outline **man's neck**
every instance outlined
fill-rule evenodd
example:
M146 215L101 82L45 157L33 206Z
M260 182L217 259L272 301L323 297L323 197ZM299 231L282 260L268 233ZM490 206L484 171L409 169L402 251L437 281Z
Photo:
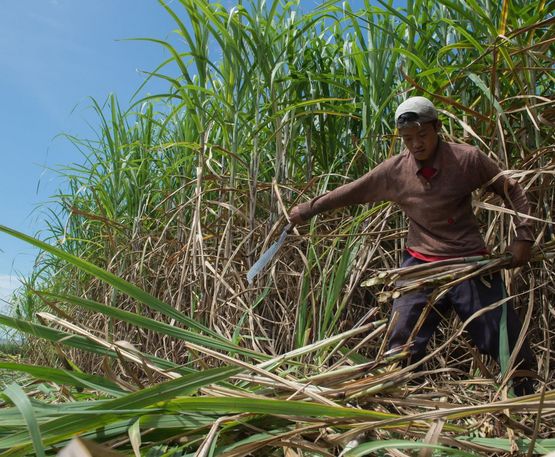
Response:
M416 161L419 163L419 167L421 168L428 167L432 167L435 161L436 157L437 156L441 141L441 140L438 136L438 140L433 154L428 158L424 161Z

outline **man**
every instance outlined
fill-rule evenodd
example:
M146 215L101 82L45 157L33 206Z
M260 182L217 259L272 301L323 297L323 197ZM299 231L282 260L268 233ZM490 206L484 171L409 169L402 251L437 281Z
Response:
M487 250L472 209L472 192L488 183L489 189L504 198L506 207L515 209L520 213L529 214L529 206L523 190L515 180L502 175L489 184L501 171L494 161L473 146L444 142L439 135L441 124L435 106L426 97L413 97L400 104L395 113L395 122L406 149L400 154L386 160L359 179L293 208L290 213L291 223L299 224L322 212L354 204L372 203L385 200L393 201L408 215L409 223L404 267L443 259L484 254ZM411 361L416 362L425 356L427 344L443 316L452 306L463 321L480 309L504 298L504 286L500 273L495 273L485 281L475 278L454 286L433 308L413 339L411 349ZM406 344L428 300L429 290L411 293L394 300L392 311L398 314L391 330L390 349L399 348ZM499 360L499 333L502 310L500 306L472 320L467 329L474 343L482 353L488 354ZM520 266L529 261L534 240L528 219L515 218L516 238L508 250L512 255L511 267ZM510 349L514 347L521 329L521 323L511 304L507 304L507 324ZM515 360L519 369L530 370L535 366L535 358L526 340ZM533 393L533 383L523 377L514 384L515 394L520 395Z

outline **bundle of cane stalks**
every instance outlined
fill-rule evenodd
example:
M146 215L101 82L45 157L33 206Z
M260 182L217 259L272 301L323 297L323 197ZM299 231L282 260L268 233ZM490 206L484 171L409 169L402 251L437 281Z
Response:
M504 254L461 257L426 263L415 266L378 271L375 275L361 284L364 287L370 287L382 284L391 288L377 293L378 302L385 302L399 297L404 294L423 288L433 290L438 299L446 291L455 285L466 280L477 277L484 277L487 281L487 276L502 269L510 267L512 258L511 253L502 253ZM531 262L543 261L555 258L555 239L533 248Z

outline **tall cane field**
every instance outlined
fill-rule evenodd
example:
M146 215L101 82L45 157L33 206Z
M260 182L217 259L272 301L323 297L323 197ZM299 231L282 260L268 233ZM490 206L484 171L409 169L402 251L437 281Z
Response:
M128 37L164 49L167 58L146 76L165 82L165 93L147 95L124 106L115 94L90 102L97 116L90 138L67 137L82 159L58 169L64 184L41 210L46 230L31 237L0 225L0 229L41 249L33 270L13 299L16 312L0 316L0 323L23 334L21 355L2 355L2 407L0 411L0 456L55 455L74 446L97 447L88 455L171 456L474 456L545 455L555 451L555 240L552 216L555 205L555 3L542 0L409 0L400 8L390 0L365 0L359 10L342 1L256 0L217 3L206 0L160 1L159 14L172 16L176 28L165 37ZM270 263L249 284L245 274L284 230L291 207L357 178L403 148L392 118L399 103L413 94L426 96L439 108L443 139L476 145L522 185L530 201L536 239L530 264L511 270L505 250L515 237L516 212L484 188L474 194L474 206L490 255L463 259L409 273L410 285L395 289L408 225L401 210L390 202L346 208L320 215L294 228ZM510 300L524 323L519 346L527 336L537 359L536 394L516 398L510 385L518 370L502 332L500 362L481 355L468 338L465 323L454 314L445 317L420 366L405 364L407 353L387 352L392 299L411 288L432 287L436 299L458 280L501 270Z

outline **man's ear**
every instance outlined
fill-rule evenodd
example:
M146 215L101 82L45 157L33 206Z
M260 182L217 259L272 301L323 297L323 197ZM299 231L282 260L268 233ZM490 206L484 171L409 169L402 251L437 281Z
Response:
M437 133L439 133L441 129L442 125L442 124L441 120L437 119L435 122L435 126L434 126Z

